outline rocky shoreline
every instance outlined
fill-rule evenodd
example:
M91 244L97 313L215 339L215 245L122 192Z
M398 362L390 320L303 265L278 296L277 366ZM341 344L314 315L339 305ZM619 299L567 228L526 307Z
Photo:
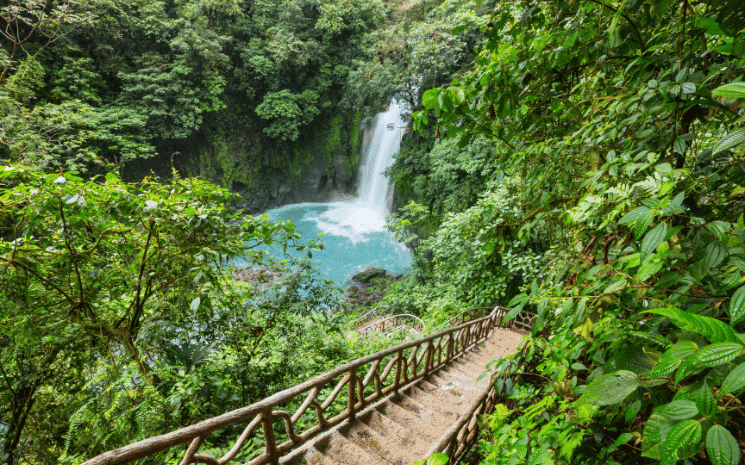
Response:
M385 269L372 267L364 270L352 276L344 294L343 306L349 314L358 309L372 306L384 299L389 284L403 280L404 274L388 273Z
M359 309L372 306L383 300L386 294L387 288L391 283L400 281L404 278L404 274L390 273L381 268L371 267L363 270L351 277L347 284L341 304L341 308L347 313L353 313ZM255 286L264 286L280 281L284 278L285 273L263 267L246 267L235 269L232 273L232 280L249 283Z

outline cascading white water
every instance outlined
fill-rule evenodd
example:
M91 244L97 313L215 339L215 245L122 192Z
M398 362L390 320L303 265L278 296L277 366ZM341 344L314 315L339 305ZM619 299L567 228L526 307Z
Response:
M319 227L325 234L342 235L347 237L355 243L368 240L367 234L378 231L385 231L385 217L389 213L387 195L390 186L384 171L392 165L398 152L405 129L405 125L402 119L406 109L393 99L387 111L377 115L371 141L365 159L365 164L361 167L359 179L359 195L356 199L331 203L333 207L326 211L318 220Z
M306 237L315 238L318 232L323 233L324 251L314 254L320 269L325 275L335 281L347 279L361 269L372 266L380 267L392 272L403 272L410 266L411 254L403 245L394 241L391 234L386 229L385 217L389 213L387 197L390 185L384 172L395 161L405 129L405 124L402 117L409 110L392 99L387 111L376 115L375 125L359 178L359 196L353 199L326 203L309 203L290 205L266 212L271 220L290 220Z

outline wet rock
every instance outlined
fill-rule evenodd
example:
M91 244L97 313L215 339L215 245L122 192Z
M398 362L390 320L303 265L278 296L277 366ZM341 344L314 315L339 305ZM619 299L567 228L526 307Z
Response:
M368 284L374 279L378 278L382 278L386 276L386 270L381 268L374 267L370 267L352 276L351 280L364 284Z

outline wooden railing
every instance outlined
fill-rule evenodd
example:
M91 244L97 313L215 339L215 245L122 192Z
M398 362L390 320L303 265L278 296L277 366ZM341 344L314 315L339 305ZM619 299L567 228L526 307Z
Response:
M492 310L492 307L476 307L464 311L424 333L424 335L432 334L433 333L444 328L458 325L475 318L479 316L484 316Z
M537 315L533 313L524 311L520 313L512 320L511 327L525 331L530 332L532 328L535 323Z
M350 323L351 328L356 328L380 315L380 310L376 307L364 313Z
M362 336L374 332L381 332L383 333L390 332L396 328L407 327L413 328L416 332L421 333L424 329L425 326L422 320L414 315L408 314L401 314L397 315L392 315L365 327L358 329L358 331Z
M498 394L494 383L490 383L467 413L460 417L446 432L435 445L431 447L425 457L427 458L433 454L439 452L445 453L450 459L449 464L458 464L477 438L479 430L478 419L479 415L492 413L497 402ZM537 316L530 312L523 312L502 326L515 329L516 328L530 332Z
M348 363L297 386L278 393L259 402L166 434L148 439L102 454L87 461L83 465L118 465L162 453L177 447L186 447L180 464L202 463L210 465L223 465L237 459L248 465L278 464L280 458L323 432L348 419L353 419L364 408L422 378L459 356L476 343L486 338L492 329L500 327L506 310L497 306L489 315L457 326L368 356ZM238 426L244 427L233 447L219 459L207 454L198 453L208 437L223 429ZM258 427L263 431L263 449L254 457L244 457L243 449Z

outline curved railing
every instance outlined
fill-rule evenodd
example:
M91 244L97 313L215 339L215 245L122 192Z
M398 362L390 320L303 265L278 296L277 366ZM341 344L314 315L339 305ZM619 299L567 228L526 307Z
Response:
M423 331L425 326L422 320L416 316L411 314L401 314L390 316L363 328L358 329L358 334L365 335L374 332L389 333L396 329L403 327L411 328L420 333Z
M351 328L356 328L380 315L380 311L378 307L376 307L364 313L350 323Z
M499 397L494 383L490 383L466 414L460 417L446 432L436 444L432 446L425 457L427 458L433 454L439 452L445 453L450 459L449 464L458 464L478 437L479 427L478 421L479 415L492 413ZM536 314L529 312L523 312L502 326L508 328L515 329L515 328L530 332L536 319Z
M529 332L531 331L533 326L535 323L537 315L531 312L522 311L512 320L511 327L517 329Z
M476 307L464 311L446 321L431 329L425 332L424 335L427 335L432 333L443 328L456 325L461 324L466 321L473 319L480 314L482 316L489 313L489 311L493 310L493 307Z
M359 412L372 403L413 383L459 356L476 343L486 338L492 329L501 327L506 310L497 306L489 315L419 339L411 341L348 363L299 385L280 392L259 402L166 434L141 441L90 459L83 465L116 465L123 464L164 452L179 446L187 446L180 464L202 463L212 465L223 465L236 459L257 428L263 430L263 450L256 457L239 459L248 465L278 464L280 458L332 427L348 419L354 419ZM232 449L219 459L210 455L197 453L208 437L220 430L239 425L243 428ZM283 438L277 438L276 431L283 430Z

